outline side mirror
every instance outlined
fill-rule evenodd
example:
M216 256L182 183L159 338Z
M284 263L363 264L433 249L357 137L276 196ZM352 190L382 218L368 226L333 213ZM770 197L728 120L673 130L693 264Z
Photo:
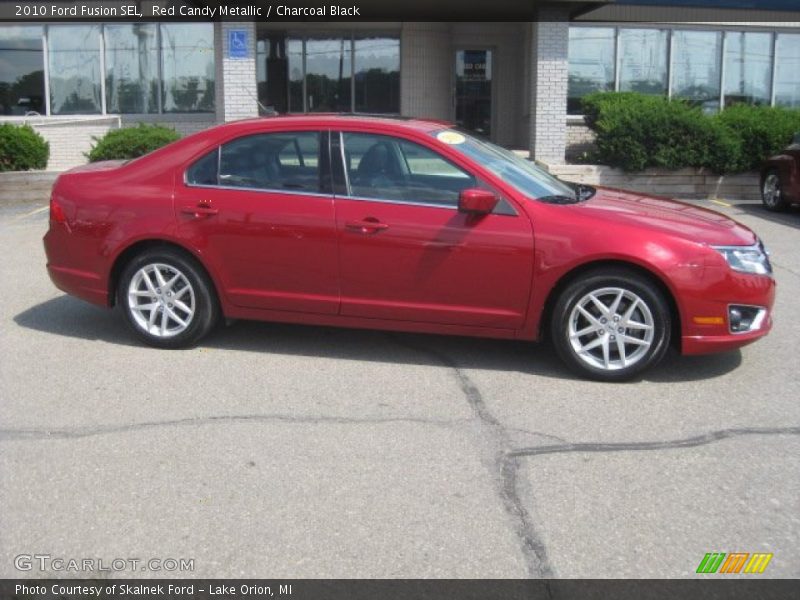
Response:
M494 209L498 202L498 197L491 191L479 188L469 188L461 191L459 195L458 211L473 215L483 215L490 214Z

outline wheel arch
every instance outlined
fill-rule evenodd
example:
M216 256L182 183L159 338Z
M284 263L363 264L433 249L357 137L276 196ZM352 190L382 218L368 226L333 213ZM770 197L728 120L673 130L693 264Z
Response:
M551 289L547 296L538 326L538 339L544 339L548 332L555 305L559 297L566 287L582 275L592 271L608 268L625 269L648 280L660 289L668 305L671 319L671 342L679 351L682 329L681 313L674 293L662 277L653 271L637 263L620 259L599 259L578 265L562 275Z
M176 250L195 262L205 273L211 283L217 302L221 304L220 289L217 281L213 274L204 263L201 257L184 246L171 240L156 238L149 238L135 241L123 249L115 258L108 276L108 304L113 307L116 303L116 292L119 281L119 277L129 262L144 251L157 248Z

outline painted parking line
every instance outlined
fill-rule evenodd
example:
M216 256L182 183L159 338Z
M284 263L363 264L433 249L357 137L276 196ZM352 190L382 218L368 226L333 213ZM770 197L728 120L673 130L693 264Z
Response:
M40 207L11 219L11 222L16 222L38 214L43 212L49 209L49 204L44 206Z
M711 202L717 204L721 206L730 207L734 206L733 205L724 201L715 199L711 199Z

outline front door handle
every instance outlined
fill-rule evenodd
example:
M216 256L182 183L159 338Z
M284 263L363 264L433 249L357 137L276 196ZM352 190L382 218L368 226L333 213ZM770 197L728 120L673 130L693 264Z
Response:
M365 234L373 234L390 228L387 224L381 222L377 219L373 217L368 217L360 221L349 221L345 222L345 228L350 231Z
M194 218L205 218L217 215L219 211L211 207L204 203L197 206L186 206L181 209L181 213L192 216Z

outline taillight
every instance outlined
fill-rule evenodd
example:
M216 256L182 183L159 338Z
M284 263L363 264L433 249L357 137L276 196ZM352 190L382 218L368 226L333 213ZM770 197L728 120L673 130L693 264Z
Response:
M58 223L66 223L66 218L63 209L56 199L55 195L51 195L50 202L50 221Z

